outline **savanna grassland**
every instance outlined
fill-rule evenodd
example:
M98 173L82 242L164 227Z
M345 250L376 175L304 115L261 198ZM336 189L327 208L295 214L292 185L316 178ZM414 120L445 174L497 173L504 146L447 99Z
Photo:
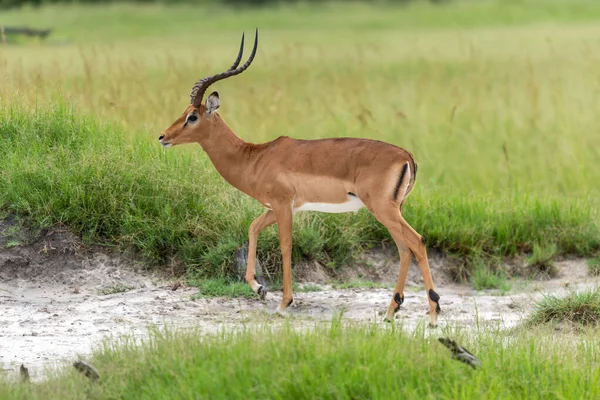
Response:
M596 274L600 247L599 189L600 173L600 51L600 8L594 0L503 1L489 0L403 6L336 3L237 9L216 6L116 4L100 6L54 5L1 11L0 24L54 28L47 41L21 40L0 46L0 216L13 215L35 228L61 223L90 243L133 251L158 268L180 264L194 280L230 276L235 249L246 242L249 223L263 211L257 202L234 190L218 175L198 145L164 150L157 144L158 135L185 110L194 81L227 68L235 57L241 31L250 39L255 26L260 29L260 47L254 63L243 75L215 84L221 98L220 115L238 135L249 142L263 142L284 135L299 138L354 136L385 140L411 150L419 165L418 182L403 210L406 220L427 238L428 248L455 255L482 282L490 260L525 254L545 260L564 255L590 258L590 271ZM481 330L470 336L448 327L445 332L484 360L477 371L455 361L435 339L419 330L409 333L393 326L347 325L337 318L308 332L287 324L213 335L176 332L152 335L140 348L129 342L99 348L90 360L100 369L104 380L94 385L69 369L37 385L13 385L0 380L1 398L390 398L595 398L599 396L598 290L567 301L550 297L540 304L531 325L572 318L577 326L574 333L557 337L554 327L530 327L509 332ZM294 226L294 261L314 258L330 268L341 268L363 249L391 241L388 232L365 210L348 215L298 214ZM262 232L258 249L264 265L277 271L279 257L276 227ZM589 325L580 326L584 312Z
M108 6L51 6L2 12L2 23L54 28L48 42L1 46L0 61L2 112L0 154L0 207L40 224L65 223L89 241L130 248L160 265L174 257L202 276L227 273L234 250L246 241L248 223L262 212L259 204L225 184L197 145L163 152L156 138L186 107L191 86L200 77L228 68L236 54L240 34L260 27L260 46L256 61L244 75L216 84L222 98L221 115L238 135L250 142L263 142L284 135L299 138L350 136L381 139L410 149L419 163L418 183L404 210L407 220L427 238L427 246L462 256L468 265L471 256L508 256L546 249L553 255L570 254L593 256L600 247L597 205L600 152L597 117L600 106L597 46L600 42L599 9L592 1L459 2L438 6L422 3L407 7L352 5L295 6L239 11L217 7L112 5ZM315 258L331 266L340 266L362 248L391 240L387 232L365 209L355 215L299 214L295 222L294 259ZM270 265L277 265L278 248L276 228L269 228L261 235L260 256Z

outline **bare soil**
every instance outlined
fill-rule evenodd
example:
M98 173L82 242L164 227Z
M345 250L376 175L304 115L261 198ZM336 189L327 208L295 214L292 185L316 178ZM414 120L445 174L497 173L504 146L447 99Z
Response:
M283 293L271 290L266 300L239 298L207 298L193 299L198 289L185 286L172 279L149 272L136 262L103 248L82 246L78 238L60 227L38 233L27 231L13 219L0 220L0 369L18 376L19 365L26 364L34 381L41 379L50 367L73 363L76 358L87 354L105 338L115 338L128 333L142 338L150 327L193 327L208 331L233 328L247 323L277 323L282 320L273 313ZM298 291L288 312L298 325L331 318L342 311L345 318L360 321L381 321L392 295L392 290L398 271L398 254L390 248L367 253L360 262L336 273L326 270L314 261L295 267L295 279L300 285L317 291ZM513 279L510 293L502 294L494 290L479 292L464 284L453 283L449 273L452 261L442 255L431 253L430 261L442 308L440 327L447 325L469 327L488 324L510 327L522 320L530 311L534 301L546 293L559 293L599 284L600 278L588 276L585 260L577 259L563 260L556 263L557 275L551 279L535 280ZM396 321L408 329L428 322L426 297L418 267L412 263L403 304ZM367 281L380 282L381 288L335 289L332 281L356 282Z

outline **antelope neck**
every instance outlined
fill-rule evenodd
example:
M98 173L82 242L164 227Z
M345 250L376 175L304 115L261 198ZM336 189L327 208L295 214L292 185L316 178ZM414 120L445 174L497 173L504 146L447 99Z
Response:
M208 134L202 137L198 141L202 148L208 155L212 163L221 176L229 183L240 190L247 193L247 188L245 184L247 180L242 178L249 172L246 169L251 153L252 144L246 142L237 136L225 123L217 114L213 118L213 125Z

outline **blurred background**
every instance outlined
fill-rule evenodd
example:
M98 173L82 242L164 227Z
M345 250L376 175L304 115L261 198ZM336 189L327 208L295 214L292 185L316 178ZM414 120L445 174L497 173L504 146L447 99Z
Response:
M225 184L196 145L162 153L155 138L185 110L195 80L228 68L235 58L242 31L250 48L255 27L261 31L257 58L245 73L214 85L221 95L220 115L242 139L260 143L284 135L299 138L354 136L388 141L412 151L419 165L419 180L405 208L408 221L428 238L428 246L466 258L539 253L552 258L564 254L594 255L600 247L597 207L600 155L598 119L600 108L600 4L595 0L301 1L237 0L138 2L72 2L0 0L0 24L4 29L0 46L0 97L4 106L3 128L22 132L4 143L1 205L45 223L60 221L79 231L86 238L131 245L157 261L175 255L195 270L225 270L236 247L244 242L248 223L261 212L260 207ZM389 241L387 234L365 211L356 216L299 216L295 256L339 264L361 249ZM55 132L59 144L67 133L87 143L79 147L60 147L61 158L43 146L31 153L42 132ZM276 261L276 230L265 234L261 256ZM47 32L18 32L24 28Z

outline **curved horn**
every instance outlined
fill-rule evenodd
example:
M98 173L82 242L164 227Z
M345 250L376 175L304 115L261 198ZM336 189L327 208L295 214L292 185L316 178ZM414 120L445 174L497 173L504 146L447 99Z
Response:
M190 96L191 104L195 107L199 107L206 91L210 85L218 81L241 73L249 67L253 60L256 54L258 43L258 29L256 29L254 45L252 52L245 64L238 68L237 67L241 58L243 47L243 36L242 39L242 44L240 47L240 52L236 61L230 69L224 72L198 80L193 88Z
M234 63L229 69L229 70L233 70L236 69L241 61L242 55L243 55L244 43L244 38L245 34L243 33L242 35L239 52L237 57Z

